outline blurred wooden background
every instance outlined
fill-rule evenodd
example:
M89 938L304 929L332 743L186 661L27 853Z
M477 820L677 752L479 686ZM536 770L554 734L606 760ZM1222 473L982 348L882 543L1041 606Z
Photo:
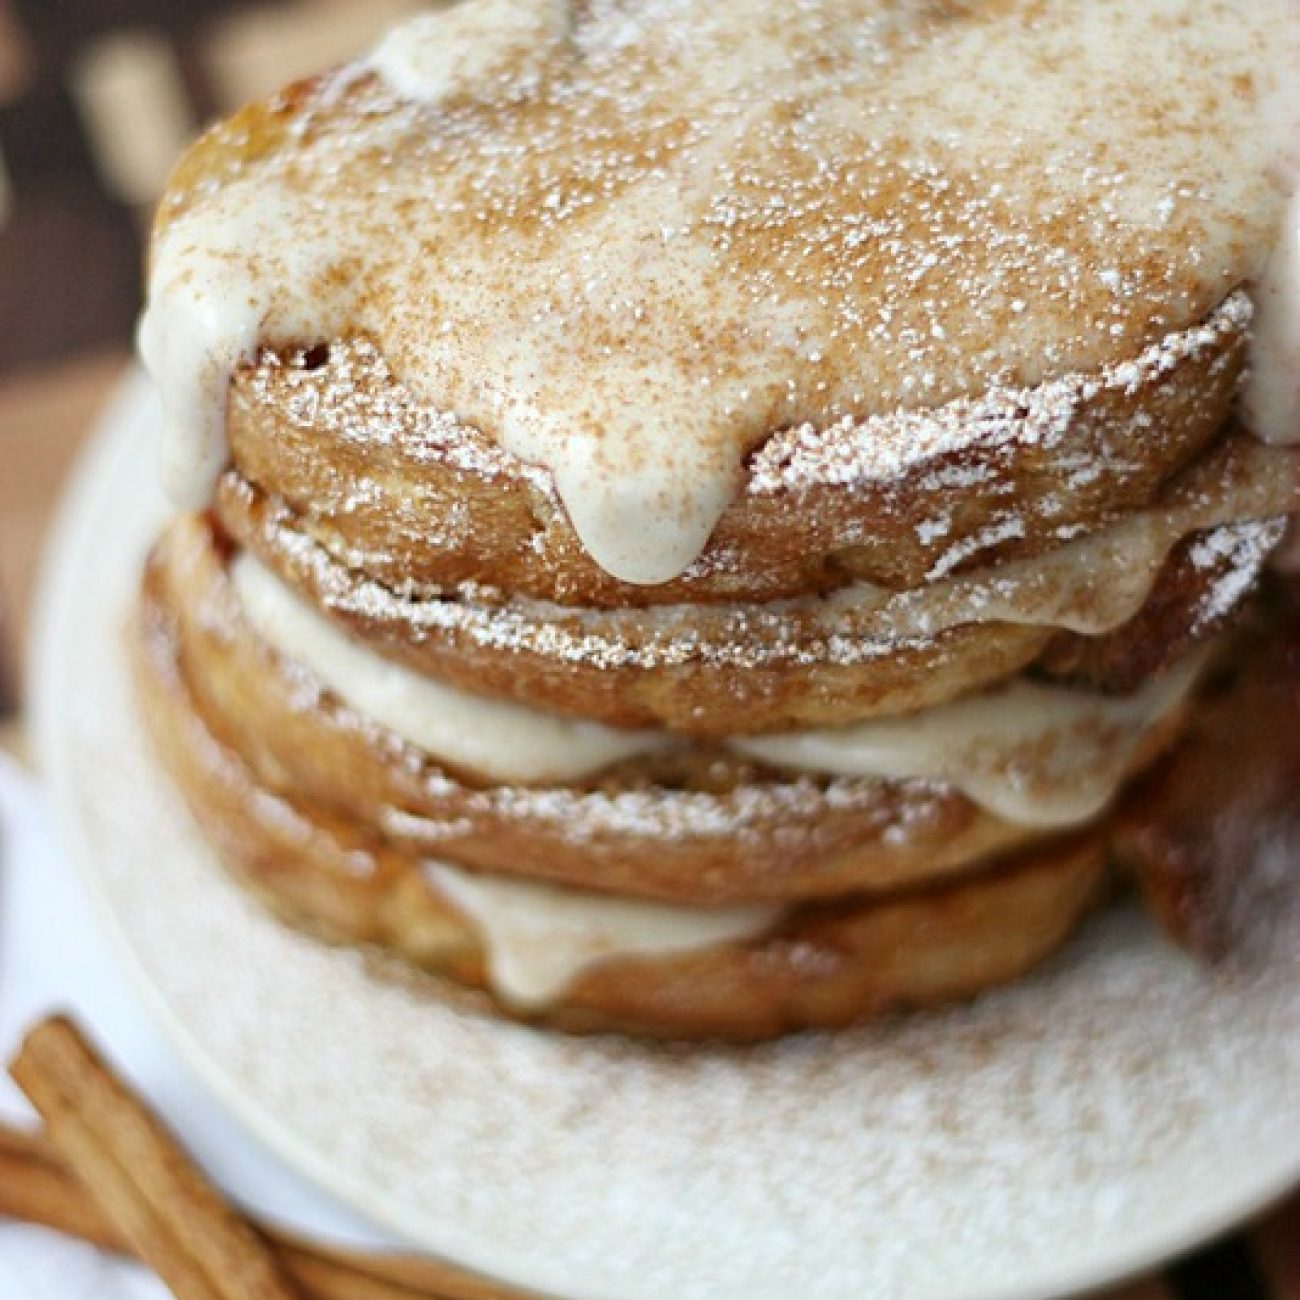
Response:
M343 59L365 48L392 19L418 6L414 0L284 0L277 3L232 3L228 0L0 0L0 378L83 354L126 348L139 302L140 234L149 208L178 152L204 121L295 76Z
M21 699L21 653L40 545L64 476L92 421L124 370L141 297L141 247L151 208L178 153L207 120L298 75L344 60L366 49L389 23L420 6L416 0L0 0L0 743L16 734L15 716Z

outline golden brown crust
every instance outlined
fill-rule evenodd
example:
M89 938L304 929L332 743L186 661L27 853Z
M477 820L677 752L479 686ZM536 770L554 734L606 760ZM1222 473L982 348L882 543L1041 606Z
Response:
M222 487L218 514L224 528L316 606L378 652L461 688L621 727L658 727L705 739L827 725L923 709L991 684L1040 661L1048 672L1118 690L1127 690L1221 627L1244 602L1279 532L1271 525L1250 526L1243 545L1201 544L1207 533L1188 538L1170 555L1140 616L1107 635L1092 638L1045 627L994 621L966 623L932 634L880 640L864 632L849 646L842 621L830 636L818 628L822 613L815 602L777 639L761 623L763 607L741 607L710 632L707 612L675 606L667 642L645 611L588 611L510 602L466 592L449 597L406 596L346 567L306 535L292 512L229 480Z
M873 900L858 897L796 908L763 937L669 957L610 959L583 972L551 1009L529 1017L571 1031L621 1031L668 1038L761 1039L803 1027L830 1027L863 1020L895 1008L932 1006L964 998L1021 975L1056 949L1101 899L1106 878L1103 848L1096 835L1051 844L940 890ZM334 942L371 945L465 988L486 993L484 954L476 933L430 886L420 868L420 856L403 852L372 831L301 800L287 800L261 785L239 755L204 726L173 663L158 655L146 635L138 661L145 711L163 759L223 861L286 919ZM504 1014L519 1014L488 996L480 1004Z
M957 404L945 413L901 413L895 418L985 428L965 445L918 456L897 474L854 466L862 450L851 434L779 433L749 455L744 482L697 564L677 579L651 588L623 583L601 570L582 547L546 475L501 451L483 433L424 412L370 344L357 338L304 352L264 353L234 378L228 424L234 467L248 482L292 506L305 532L339 554L351 554L379 582L448 585L470 581L561 604L608 607L702 601L763 601L828 590L862 579L901 589L922 585L935 570L954 571L1033 554L1145 504L1219 432L1228 416L1244 353L1245 316L1224 310L1173 361L1119 368L1113 378L1083 377L1052 401L1040 390Z
M303 116L324 85L326 78L316 75L297 80L271 95L243 106L233 114L210 125L177 160L154 215L150 243L155 245L163 232L201 198L286 148L304 127Z

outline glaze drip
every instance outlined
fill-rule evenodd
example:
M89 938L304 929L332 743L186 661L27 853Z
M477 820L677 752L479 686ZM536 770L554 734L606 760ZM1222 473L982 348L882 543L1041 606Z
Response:
M1198 655L1129 696L1112 697L1022 680L921 713L840 728L749 738L731 742L739 752L778 766L835 775L923 778L956 788L978 805L1016 825L1043 827L1082 825L1102 811L1115 795L1142 744L1183 705L1205 658Z
M757 937L777 920L782 909L761 905L691 908L623 898L469 872L441 862L429 862L425 868L432 885L473 923L485 946L490 980L498 996L522 1009L545 1007L563 994L580 974L608 958L664 956Z
M254 197L239 187L226 190L166 226L154 245L147 307L136 335L139 355L159 390L163 410L162 473L167 494L184 509L205 507L228 456L225 424L230 377L236 365L277 340L326 337L346 324L352 300L344 270L348 256L343 236L327 245L311 239L286 240L286 230L303 227L305 196L266 180ZM324 211L315 210L316 222L326 220Z

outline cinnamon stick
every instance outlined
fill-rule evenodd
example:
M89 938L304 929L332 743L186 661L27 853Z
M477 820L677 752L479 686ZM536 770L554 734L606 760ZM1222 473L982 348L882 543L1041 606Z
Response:
M133 1254L124 1240L96 1205L79 1181L58 1162L57 1156L38 1139L25 1140L11 1130L0 1129L0 1216L42 1226L122 1255ZM449 1300L437 1294L397 1285L369 1275L352 1265L314 1254L306 1248L276 1242L273 1248L282 1268L311 1300Z
M301 1300L301 1293L288 1280L266 1243L228 1207L156 1118L127 1091L69 1020L58 1016L32 1029L9 1069L44 1121L51 1140L91 1193L107 1219L135 1253L151 1267L180 1300Z
M122 1239L74 1177L61 1166L0 1145L0 1215L47 1227L104 1249L123 1253Z
M0 1127L0 1215L40 1224L111 1250L137 1256L155 1268L182 1299L297 1295L318 1300L528 1300L528 1294L427 1259L327 1248L274 1229L259 1228L239 1220L161 1125L65 1018L57 1017L31 1031L10 1071L45 1119L49 1136ZM264 1293L244 1291L228 1272L220 1281L202 1274L221 1258L221 1241L241 1251L251 1239L281 1291ZM207 1291L181 1291L153 1260L161 1251L166 1266L192 1283L196 1271ZM215 1205L221 1237L215 1241L210 1231ZM141 1232L148 1236L149 1255L140 1243Z

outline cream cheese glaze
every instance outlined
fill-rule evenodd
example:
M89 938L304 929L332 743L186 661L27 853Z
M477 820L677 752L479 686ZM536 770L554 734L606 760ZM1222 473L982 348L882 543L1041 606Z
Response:
M1256 279L1281 226L1285 198L1273 173L1300 120L1289 86L1300 57L1296 0L1071 0L954 6L860 0L591 3L566 12L552 0L468 0L389 37L372 61L323 84L284 145L164 210L140 342L169 414L172 478L188 504L204 496L218 462L230 365L261 342L312 344L349 330L368 335L420 399L484 428L508 450L548 470L582 541L598 563L623 580L650 584L677 575L698 556L736 488L744 454L772 430L936 405L996 384L1026 385L1111 362L1203 317L1241 281ZM454 70L481 62L503 74L469 83ZM1265 389L1273 351L1262 346L1255 373ZM510 17L496 37L481 30L497 11Z
M761 905L702 908L687 908L468 872L439 861L425 864L429 882L473 924L484 944L490 981L500 998L522 1009L543 1007L565 992L577 975L604 959L616 957L665 956L759 936L779 918L782 909Z
M621 731L593 723L563 718L457 690L376 655L334 627L248 553L236 557L231 575L243 613L261 637L292 661L300 662L359 714L382 725L443 761L493 779L522 782L574 780L589 775L623 759L669 746L671 738L653 733Z
M828 775L933 780L949 785L1006 820L1023 825L1053 827L1081 824L1099 812L1117 791L1143 741L1179 708L1194 684L1201 659L1197 655L1128 697L1015 681L982 694L896 719L727 741L733 751L774 765ZM288 660L311 673L357 714L382 725L434 759L500 782L563 782L594 775L616 761L683 743L661 732L629 732L594 723L569 720L520 705L463 692L384 659L331 625L246 552L235 560L232 576L244 615L261 637Z
M302 200L268 184L253 202L222 202L201 221L175 226L153 251L155 268L150 281L150 306L141 319L137 337L138 351L160 394L167 434L162 442L162 475L167 492L184 509L204 506L228 457L224 425L227 388L234 365L266 338L314 337L328 319L321 311L331 295L316 296L319 250L308 241L298 244L283 239L283 223L299 220ZM275 245L280 265L275 283L264 277L248 250Z
M731 744L739 752L777 766L833 775L921 778L954 787L987 810L1017 825L1060 827L1082 824L1103 810L1131 770L1133 758L1153 729L1185 703L1205 658L1199 654L1130 695L1116 697L1019 680L943 706L897 718L886 718L846 727L738 739Z

